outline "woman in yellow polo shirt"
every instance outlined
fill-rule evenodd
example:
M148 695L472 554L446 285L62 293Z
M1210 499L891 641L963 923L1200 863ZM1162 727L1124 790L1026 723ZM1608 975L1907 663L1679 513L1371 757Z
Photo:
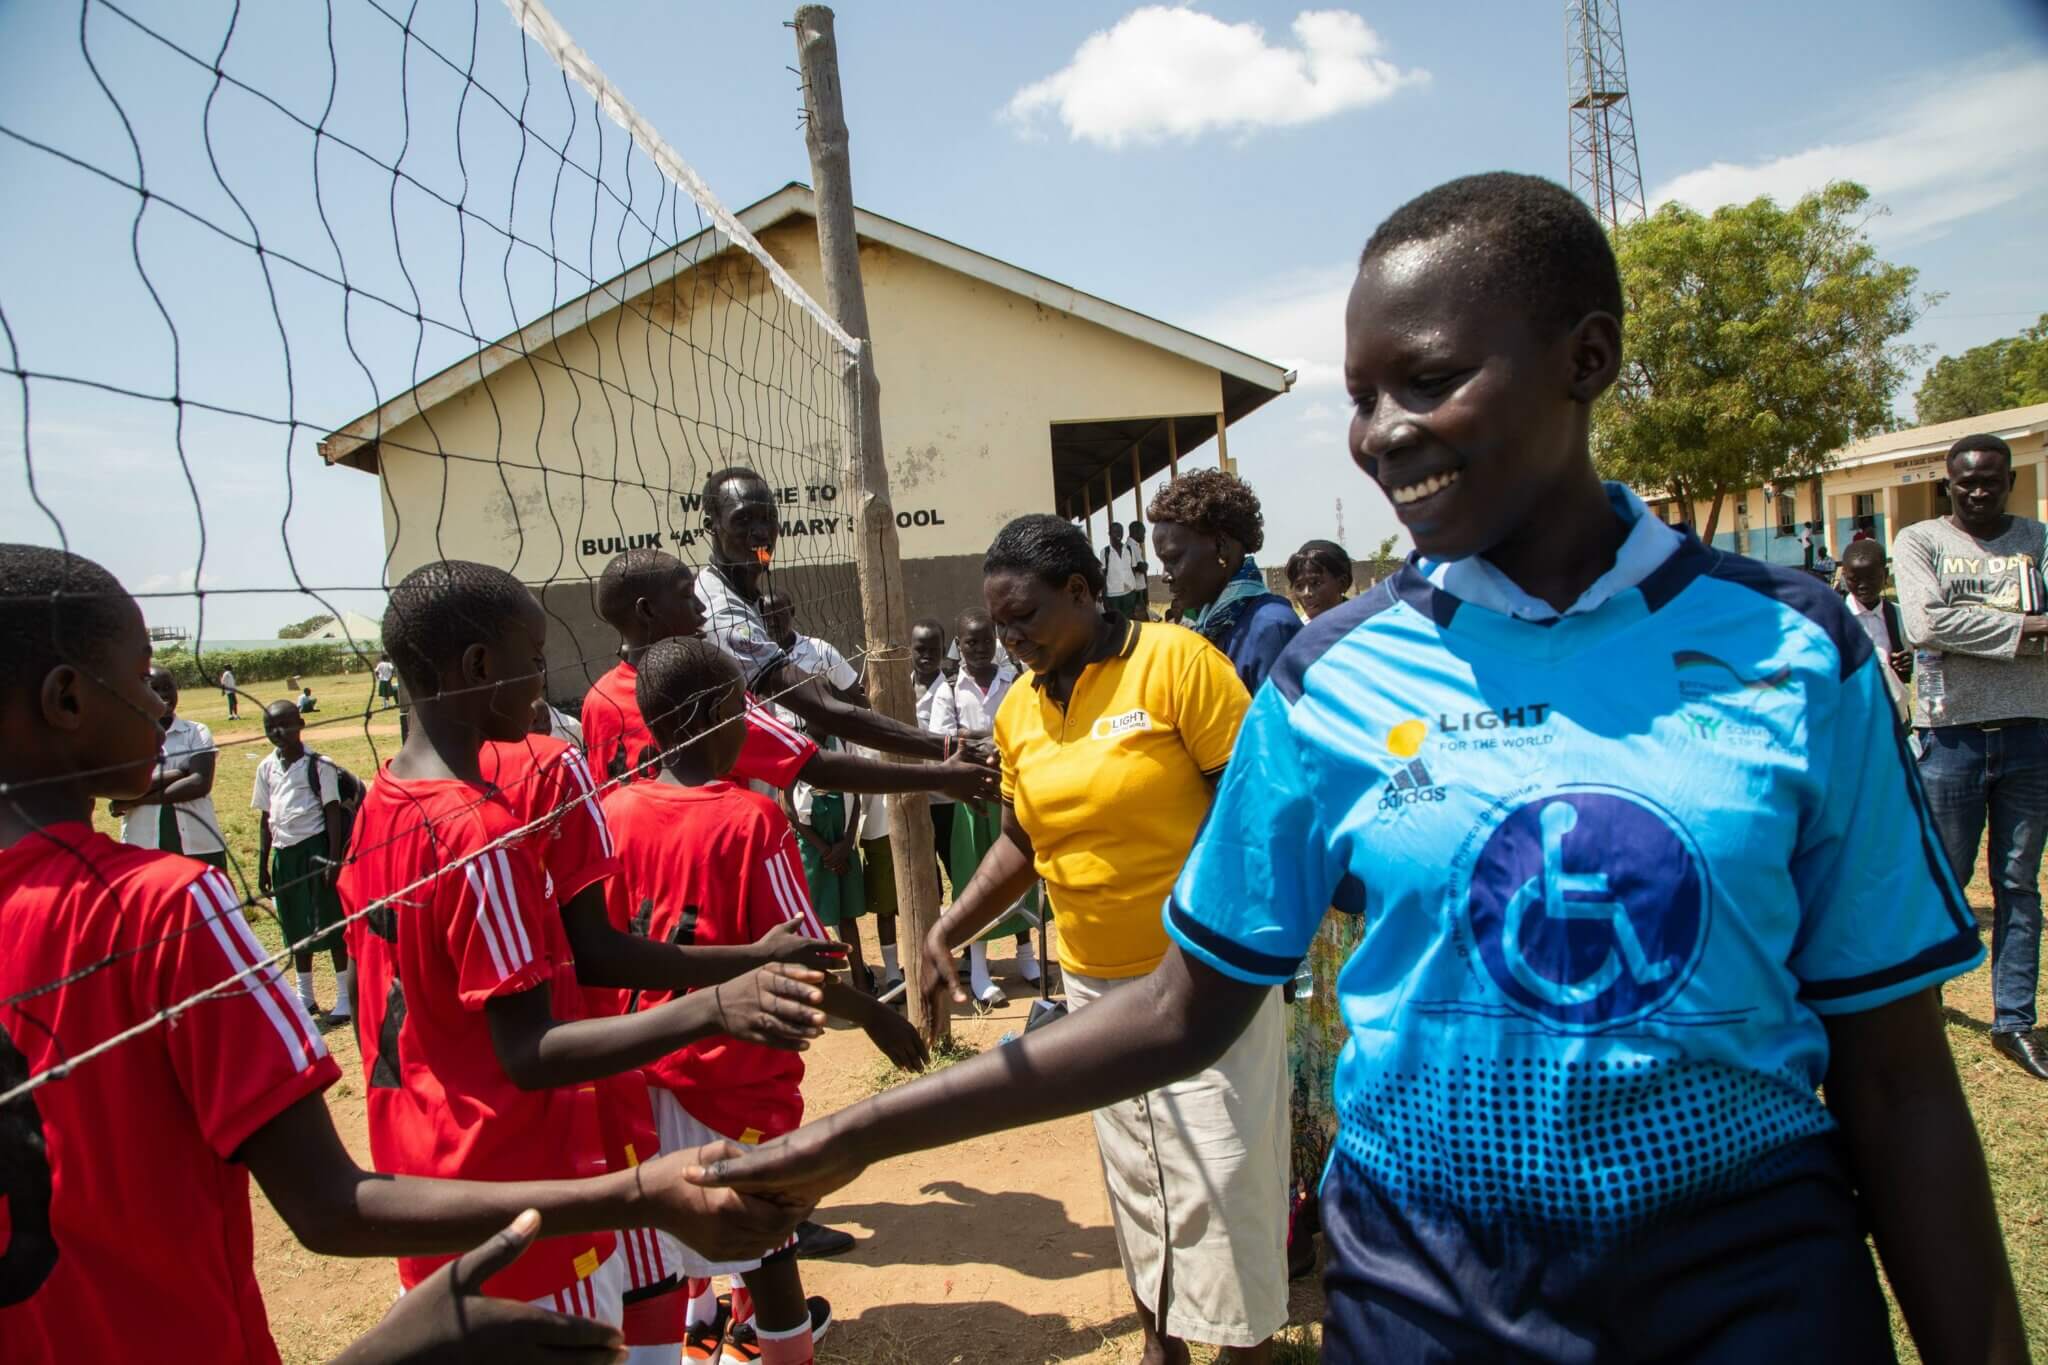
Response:
M1040 876L1047 885L1068 999L1075 1009L1146 976L1167 952L1161 910L1210 805L1215 781L1227 765L1249 698L1229 659L1200 636L1178 626L1130 621L1103 610L1104 572L1083 533L1058 516L1034 515L1015 519L998 534L984 561L984 596L1005 647L1028 671L1012 688L995 718L994 737L1003 759L1002 834L923 947L933 1007L944 1011L947 991L962 1003L951 954L993 922ZM1094 1113L1121 1256L1145 1330L1147 1362L1183 1359L1180 1341L1226 1346L1227 1361L1266 1361L1269 1338L1286 1320L1287 1105L1283 1028L1278 991L1272 991L1243 1036L1211 1069Z

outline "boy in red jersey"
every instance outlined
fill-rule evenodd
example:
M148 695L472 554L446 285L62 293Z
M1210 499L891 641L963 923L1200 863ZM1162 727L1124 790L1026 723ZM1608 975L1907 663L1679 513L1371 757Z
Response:
M736 665L708 641L677 637L652 645L641 658L637 698L667 756L657 778L615 790L604 805L617 842L620 868L610 885L613 915L628 914L654 939L675 943L742 944L792 920L819 940L826 936L812 913L790 823L775 802L726 780L740 749L744 692ZM647 1068L664 1151L697 1147L721 1134L747 1144L786 1133L802 1122L801 1058L763 1049L743 1039L707 1039L658 1060ZM724 1360L794 1365L812 1360L812 1341L831 1321L823 1299L806 1302L792 1245L760 1261L719 1261L686 1247L677 1250L692 1277L743 1273L757 1321L749 1322L744 1294L735 1293L734 1325L724 1342ZM830 981L826 1008L861 1023L879 1048L902 1066L922 1062L923 1044L910 1024L871 998ZM640 1000L642 1010L668 1008L663 993L649 991Z
M562 1233L657 1224L678 1235L724 1241L733 1255L785 1239L800 1210L701 1200L670 1159L592 1181L471 1184L373 1176L357 1167L339 1140L321 1095L339 1071L243 920L237 895L218 872L189 858L114 843L90 827L94 798L133 799L150 785L164 705L147 684L151 649L139 610L114 578L93 562L40 546L0 545L0 1093L35 1086L0 1104L0 1339L9 1365L144 1359L163 1365L274 1365L277 1359L253 1271L247 1180L251 1172L300 1242L319 1253L362 1256L456 1251L492 1236L529 1207ZM87 1052L132 1030L133 1036L93 1056ZM552 1315L517 1320L564 1326Z
M412 572L392 590L383 639L413 702L412 732L364 796L340 890L349 911L372 1152L381 1171L497 1180L570 1177L604 1169L595 1081L642 1065L705 1033L723 1029L769 1047L797 1047L820 1030L808 973L769 968L674 1003L682 1008L614 1018L559 1020L548 988L565 951L559 918L533 845L550 837L483 780L479 754L485 742L522 740L543 678L544 617L532 596L504 571L461 561L439 561ZM501 1297L539 1301L614 1323L620 1319L624 1268L607 1233L546 1238L487 1287ZM416 1284L441 1262L427 1256L400 1259L402 1283Z
M694 572L665 551L642 549L623 552L608 563L596 588L599 616L620 633L625 659L593 684L580 712L585 744L593 770L607 778L629 780L653 774L660 752L636 702L637 661L651 644L671 637L700 637L706 617L694 587ZM953 755L938 763L899 763L826 750L780 721L750 697L746 699L744 743L729 775L738 782L757 781L784 791L799 779L821 789L854 793L939 792L957 799L986 799L994 796L999 774L986 765Z
M521 825L538 826L527 841L539 860L550 898L560 910L547 923L556 965L550 987L552 1010L557 1019L608 1018L626 1013L633 990L680 992L725 981L774 962L821 969L841 964L840 946L808 939L793 925L781 925L754 944L682 948L615 929L607 916L605 885L618 868L613 845L582 751L550 735L529 734L514 741L487 741L479 754L479 774L502 795ZM624 1328L634 1362L673 1362L680 1354L685 1324L677 1272L661 1239L645 1228L622 1231ZM660 1150L647 1084L636 1068L597 1081L597 1120L605 1168L628 1171Z

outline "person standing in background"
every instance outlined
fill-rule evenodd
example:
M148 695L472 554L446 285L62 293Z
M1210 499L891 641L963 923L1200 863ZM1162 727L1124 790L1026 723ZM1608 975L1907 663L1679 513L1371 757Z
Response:
M2014 480L2010 447L1994 435L1969 435L1955 442L1947 456L1947 477L1953 513L1908 527L1896 537L1894 570L1905 633L1918 653L1919 679L1914 718L1920 742L1919 769L1934 820L1958 882L1969 883L1989 816L1988 871L1994 902L1992 942L1993 1047L2037 1079L2048 1080L2048 1052L2034 1036L2042 913L2038 882L2048 819L2048 618L2042 611L2043 522L2006 512Z
M1145 557L1145 527L1142 521L1133 521L1128 526L1129 542L1136 557L1134 567L1137 601L1133 619L1149 620L1149 565Z
M168 709L160 723L164 733L157 771L148 791L139 799L110 801L109 814L121 820L121 841L131 845L180 853L223 871L227 870L227 857L211 798L216 766L216 752L211 731L206 725L177 715L179 688L173 675L164 667L151 665L147 684Z
M235 676L231 667L224 667L219 676L218 684L222 691L226 702L228 720L239 719L237 684Z
M1913 653L1907 642L1899 606L1881 596L1888 575L1883 549L1873 540L1851 541L1840 561L1843 594L1852 618L1863 629L1886 666L1886 683L1904 723L1910 723L1910 708L1905 689L1913 679Z
M1139 585L1140 552L1124 539L1123 526L1111 520L1108 527L1109 543L1102 553L1106 585L1104 606L1126 620L1134 619L1143 601Z
M1263 546L1263 514L1257 495L1239 478L1219 470L1199 470L1166 485L1149 503L1155 547L1184 624L1197 631L1228 656L1247 691L1255 694L1275 659L1302 627L1289 601L1267 590L1253 554Z
M1304 621L1310 621L1346 601L1354 581L1353 563L1344 548L1332 541L1316 539L1305 542L1287 561L1285 570L1291 596Z
M396 704L397 694L395 677L396 673L395 667L384 654L380 654L374 668L376 694L380 701L380 709L387 709Z

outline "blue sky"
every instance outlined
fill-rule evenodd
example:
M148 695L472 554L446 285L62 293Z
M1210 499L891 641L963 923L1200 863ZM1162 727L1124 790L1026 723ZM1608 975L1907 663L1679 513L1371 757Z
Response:
M1265 501L1273 553L1333 531L1339 494L1354 552L1393 527L1382 498L1344 461L1339 322L1350 261L1376 221L1406 197L1459 172L1502 168L1565 175L1562 6L1495 3L1461 7L1371 4L1305 13L1297 4L943 6L893 2L842 4L837 18L859 201L866 207L1301 370L1299 391L1233 429L1232 450ZM2022 0L1686 5L1626 4L1629 73L1646 187L1703 206L1767 192L1787 197L1837 174L1864 179L1891 212L1870 227L1884 255L1920 269L1922 289L1946 295L1911 338L1948 353L2015 330L2048 310L2042 169L2048 166L2048 7ZM600 66L735 209L806 173L791 34L770 6L555 0L555 13ZM169 337L128 256L135 197L0 138L0 174L16 210L0 228L0 297L29 368L167 392ZM313 584L374 583L382 544L372 480L319 468L306 435L286 446L283 427L186 411L185 449L208 517L207 586L289 585L284 546ZM80 549L157 592L190 587L198 534L169 407L37 382L29 434L42 490ZM255 261L158 208L145 217L143 255L180 331L183 391L226 406L285 412L283 353ZM132 164L120 127L81 62L75 6L0 7L0 125L111 167ZM207 76L95 3L88 24L94 55L136 124L151 176L223 223L240 219L209 173L199 133ZM358 308L355 338L373 373L366 377L319 319L318 282L274 271L292 342L292 412L310 426L345 421L404 386L416 339L427 371L451 340ZM227 92L215 107L216 155L271 242L312 261L325 249L304 154L274 114ZM328 79L320 9L296 0L244 13L227 68L265 72L280 100L317 118ZM444 184L453 163L423 145L452 124L459 85L416 70L405 101L357 79L338 90L333 121L370 145L395 148L409 110L423 177ZM19 386L0 388L0 537L49 541L55 533L25 496ZM346 242L389 236L388 182L330 159L322 166L323 199ZM447 211L412 203L399 208L429 316L452 316L462 300L431 266L455 259ZM207 605L209 635L254 637L318 608L294 596L214 596ZM123 8L198 52L220 45L227 6L136 2ZM335 0L344 70L368 70L393 51L394 31L358 0ZM479 75L500 90L518 90L518 45L500 5L479 7ZM469 5L423 5L420 26L451 52L468 44ZM350 250L359 284L395 296L407 287L392 258ZM515 265L520 302L567 286ZM189 600L153 599L152 619L191 624ZM489 165L471 165L474 188L503 202ZM591 265L633 255L630 238L593 252ZM496 269L499 251L478 239L466 256Z

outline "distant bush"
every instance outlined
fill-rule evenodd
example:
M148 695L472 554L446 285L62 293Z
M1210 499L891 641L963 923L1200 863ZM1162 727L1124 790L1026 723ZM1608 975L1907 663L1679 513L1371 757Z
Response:
M322 642L302 645L285 645L264 649L223 651L207 650L197 659L184 649L158 654L157 662L170 670L181 688L214 687L223 668L232 668L238 684L284 679L296 675L310 676L356 670L365 666L360 656L354 655L343 642Z

